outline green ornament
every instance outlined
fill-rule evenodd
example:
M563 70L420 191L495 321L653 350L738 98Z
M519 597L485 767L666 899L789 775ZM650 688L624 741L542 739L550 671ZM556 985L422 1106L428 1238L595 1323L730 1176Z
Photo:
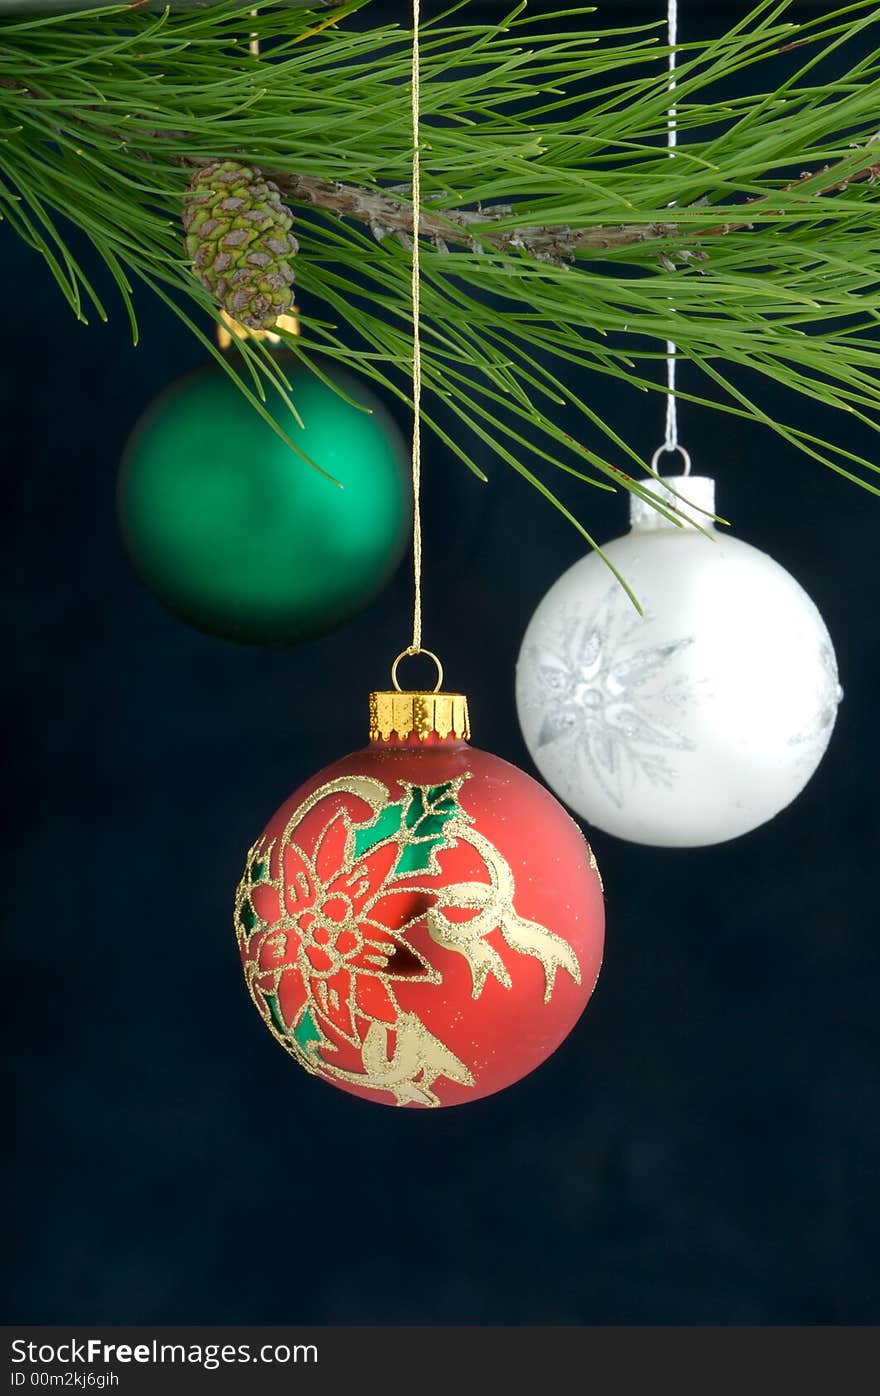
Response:
M243 643L290 643L330 631L367 606L390 580L408 545L412 505L405 444L395 424L372 392L334 366L324 370L365 411L351 405L303 366L288 366L291 394L304 425L300 427L275 389L267 389L269 411L309 457L334 479L327 479L293 451L254 410L221 367L211 365L177 380L156 400L136 425L125 451L118 482L117 505L122 535L136 571L161 603L197 629Z

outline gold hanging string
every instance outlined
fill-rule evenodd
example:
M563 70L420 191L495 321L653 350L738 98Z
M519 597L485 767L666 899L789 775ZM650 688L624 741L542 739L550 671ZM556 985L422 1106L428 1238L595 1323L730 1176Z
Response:
M420 486L421 482L421 392L422 386L420 328L420 210L421 188L420 121L420 0L413 0L412 67L411 89L412 107L412 196L413 218L412 241L412 298L413 344L412 379L413 399L412 470L413 505L413 558L414 596L412 641L407 653L414 654L421 652L422 626L422 600L421 596L422 542Z
M423 654L435 663L438 673L438 689L442 681L442 667L436 655L422 647L422 530L420 490L421 486L421 404L422 382L420 321L420 235L421 213L420 88L420 20L421 0L412 0L412 49L411 86L412 150L412 240L411 284L413 343L412 376L413 416L412 441L413 550L413 623L411 643L395 658L392 675L395 690L400 691L397 675L398 665L403 658Z

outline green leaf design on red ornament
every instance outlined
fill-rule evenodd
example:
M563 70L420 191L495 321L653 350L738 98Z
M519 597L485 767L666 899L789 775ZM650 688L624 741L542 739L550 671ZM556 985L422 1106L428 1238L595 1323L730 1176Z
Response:
M260 928L262 924L253 908L250 899L246 898L243 902L240 910L239 917L240 925L247 940L253 934L254 930Z
M322 1042L322 1036L309 1009L305 1010L295 1028L289 1028L284 1019L277 994L259 990L267 1008L272 1024L280 1035L292 1039L307 1056L316 1056L315 1044Z
M281 1013L278 997L274 992L270 994L260 989L261 996L267 1008L273 1025L280 1034L287 1035L288 1031L286 1024Z
M386 806L373 821L370 825L355 830L354 861L358 860L373 847L388 839L396 839L399 834L402 821L403 805L398 803Z
M448 843L446 824L462 812L457 800L458 781L429 787L406 785L406 798L402 801L385 807L370 825L355 831L354 857L356 861L376 845L389 839L398 840L400 848L394 871L395 875L430 871L433 852Z
M247 864L245 877L239 887L236 928L243 937L246 945L256 933L265 929L265 923L258 915L252 903L251 894L254 887L269 879L269 863L265 851L252 856Z
M315 1055L313 1045L321 1042L322 1036L309 1009L306 1009L295 1028L291 1030L290 1035L308 1055Z
M454 781L431 787L411 786L404 820L407 836L406 844L401 851L396 867L398 873L429 871L433 852L449 842L446 833L446 824L461 812L456 798L457 790Z

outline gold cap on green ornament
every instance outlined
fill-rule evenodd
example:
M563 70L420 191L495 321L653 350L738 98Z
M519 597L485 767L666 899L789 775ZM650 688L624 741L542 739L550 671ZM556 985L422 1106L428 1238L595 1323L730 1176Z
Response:
M282 332L291 335L300 335L301 329L298 308L294 305L291 312L279 315L270 329L251 329L235 320L226 310L220 310L216 331L216 342L221 351L226 352L236 340L252 339L278 345L283 342Z

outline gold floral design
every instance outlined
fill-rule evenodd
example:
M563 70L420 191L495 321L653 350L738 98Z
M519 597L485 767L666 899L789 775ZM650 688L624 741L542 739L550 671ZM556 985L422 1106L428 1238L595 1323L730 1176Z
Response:
M562 938L516 913L513 870L492 843L476 830L458 798L466 776L434 787L401 782L402 798L392 802L386 785L370 777L345 777L322 786L293 812L279 840L254 845L236 895L235 922L251 996L274 1035L306 1070L332 1080L390 1094L398 1104L439 1105L434 1085L439 1078L470 1086L475 1084L471 1069L412 1012L402 1010L395 988L402 981L442 985L442 971L413 945L411 930L421 922L438 949L463 955L470 966L474 1000L479 998L491 974L504 989L512 986L511 970L486 938L497 930L510 949L541 961L548 1003L560 968L580 984L580 969L572 948ZM441 876L440 851L464 844L475 853L488 878L434 886L423 879ZM306 816L324 804L336 806L308 854L296 837ZM359 1052L362 1071L349 1070L333 1059L346 1044ZM369 805L370 817L359 822L349 813L352 800Z

